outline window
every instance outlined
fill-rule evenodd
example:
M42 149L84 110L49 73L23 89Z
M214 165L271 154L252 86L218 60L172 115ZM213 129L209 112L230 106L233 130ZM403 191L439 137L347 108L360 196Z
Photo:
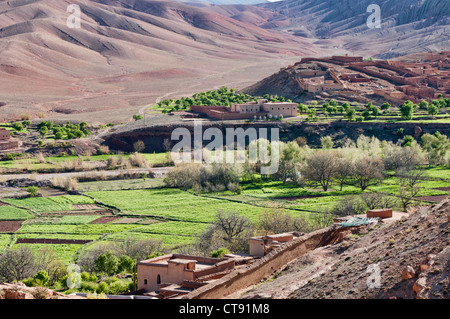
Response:
M161 284L161 278L159 274L157 276L157 284Z
M148 283L147 279L144 279L144 285L147 285Z

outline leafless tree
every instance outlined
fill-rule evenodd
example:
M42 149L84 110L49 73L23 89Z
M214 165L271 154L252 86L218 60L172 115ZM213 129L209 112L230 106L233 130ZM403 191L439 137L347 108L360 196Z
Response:
M340 191L342 191L344 185L351 179L353 175L354 167L352 161L348 159L342 157L337 159L336 164L336 169L335 178L338 183L339 183L340 187Z
M309 155L306 160L306 165L302 171L303 174L306 179L312 181L319 183L322 187L324 191L327 191L329 186L333 179L336 175L336 169L337 165L336 154L333 150L320 150Z
M163 143L163 147L166 152L169 152L171 149L171 143L169 139L164 139Z
M405 169L399 172L399 188L398 197L402 205L405 212L409 206L414 202L414 198L419 194L421 190L421 186L418 184L423 177L425 171L421 168L417 168Z
M143 141L139 140L133 144L133 147L134 151L139 153L143 151L145 148L145 143Z
M333 224L334 216L332 212L325 210L324 211L311 214L311 217L313 225L311 229L309 230L311 231L315 229L321 229L329 226Z
M250 221L246 218L232 211L218 211L216 218L216 227L224 233L223 239L230 244L233 240L233 239L237 237L248 229L251 225Z
M0 256L0 280L7 282L19 281L34 275L36 271L35 256L31 249L27 247L20 247L16 249L9 249L4 251Z
M266 234L275 234L293 231L310 232L310 225L303 217L299 216L295 217L285 211L281 209L271 209L273 210L266 211L261 214L259 219L258 228Z
M361 214L365 212L365 208L364 204L360 199L355 196L345 196L335 204L331 211L332 215L343 216L356 215Z
M254 226L248 219L232 211L218 211L215 222L210 225L204 232L199 235L198 239L193 246L193 250L200 252L204 255L208 255L212 252L220 248L226 248L230 251L235 252L248 252L249 247L248 240L254 233Z
M360 197L362 200L366 205L369 210L376 209L387 208L391 208L395 206L396 202L396 201L395 197L385 194L377 192L365 192L360 195Z
M353 176L357 184L363 191L369 186L377 183L384 178L384 167L383 163L380 158L370 156L366 155L360 159L355 162L354 167Z

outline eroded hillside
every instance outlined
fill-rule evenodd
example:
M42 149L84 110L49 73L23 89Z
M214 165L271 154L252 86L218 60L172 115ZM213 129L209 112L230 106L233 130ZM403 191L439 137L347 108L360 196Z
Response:
M295 299L322 298L376 298L380 299L391 298L450 298L450 247L449 225L450 199L429 207L419 207L408 217L359 234L348 235L341 243L316 249L294 261L274 279L266 282L246 292L242 298L291 298ZM372 286L375 267L379 267L380 274L379 288Z

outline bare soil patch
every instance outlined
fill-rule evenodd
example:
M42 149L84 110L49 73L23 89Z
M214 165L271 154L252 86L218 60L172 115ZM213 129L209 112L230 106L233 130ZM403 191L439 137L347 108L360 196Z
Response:
M44 216L56 216L75 215L111 215L113 214L111 210L106 209L104 210L84 210L62 211L58 211L42 213L39 215Z
M8 204L1 201L0 202L0 206L7 206Z
M432 188L435 190L449 191L450 193L450 187L441 187L437 188Z
M15 232L21 228L23 221L21 220L2 220L4 221L0 221L0 233L6 233Z
M61 190L53 188L40 188L39 191L42 195L44 197L49 197L58 196L67 195L67 193Z
M103 216L105 217L101 217L89 223L92 224L104 224L121 219L121 217L115 216Z
M102 208L97 205L93 204L73 204L74 209L79 210L102 210Z

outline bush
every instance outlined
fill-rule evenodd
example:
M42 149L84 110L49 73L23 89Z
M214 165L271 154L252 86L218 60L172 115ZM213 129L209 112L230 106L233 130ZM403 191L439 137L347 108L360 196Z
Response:
M49 279L49 276L47 272L48 271L42 270L38 272L33 276L33 280L35 281L36 285L40 286L44 286L48 283Z
M119 280L110 284L109 289L109 294L114 294L114 295L127 292L130 291L130 282L127 280Z
M39 188L35 186L29 186L27 189L28 194L29 192L30 197L37 197L39 190Z
M82 282L79 289L83 292L96 292L98 288L99 284L98 284L94 282Z
M13 124L13 128L17 131L22 131L23 129L23 125L19 122L17 122Z
M221 258L225 255L230 253L230 251L228 249L224 248L220 248L216 250L212 252L211 252L210 256L214 258Z
M106 293L108 292L108 284L105 282L100 282L97 287L96 290L96 292L97 294Z

